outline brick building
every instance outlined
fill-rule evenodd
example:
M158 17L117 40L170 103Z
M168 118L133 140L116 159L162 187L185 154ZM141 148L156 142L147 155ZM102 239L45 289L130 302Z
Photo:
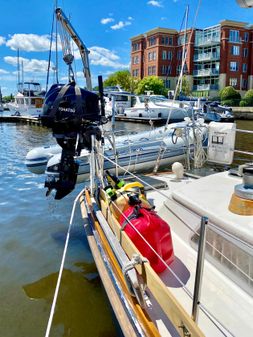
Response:
M252 50L253 36L253 26L248 26L246 23L226 20L217 25L203 29L189 29L185 32L179 32L173 29L160 28L156 28L145 33L131 38L131 75L138 78L154 75L164 80L165 87L169 90L174 90L181 70L183 54L187 48L186 63L184 67L184 73L189 81L192 92L198 96L216 96L219 90L226 86L231 85L243 95L247 90L253 88L253 54Z

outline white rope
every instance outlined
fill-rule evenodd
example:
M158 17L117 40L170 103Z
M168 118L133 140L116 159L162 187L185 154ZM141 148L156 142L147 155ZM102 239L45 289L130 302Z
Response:
M59 290L64 266L66 255L67 250L69 241L70 233L73 221L74 214L76 206L76 204L83 192L83 189L77 196L74 201L71 214L68 230L67 234L63 253L60 267L56 286L53 301L51 307L50 315L49 318L45 335L45 337L49 337L51 329L53 319L55 311L56 302L58 297Z

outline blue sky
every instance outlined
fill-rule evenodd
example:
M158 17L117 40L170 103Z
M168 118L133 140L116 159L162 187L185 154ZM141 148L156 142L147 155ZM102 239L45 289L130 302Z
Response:
M58 0L58 6L62 8L66 15L70 16L72 24L90 52L90 61L93 85L97 85L97 75L103 75L104 80L109 74L119 70L129 68L130 60L130 38L156 27L180 29L185 9L188 3L190 10L188 27L192 27L199 0L186 1L182 0L109 0L105 1L99 0ZM0 0L1 11L0 32L0 84L3 95L16 92L17 74L17 49L20 48L20 58L23 62L24 72L24 79L38 81L45 87L50 34L54 0ZM249 23L253 23L253 9L243 9L238 6L235 0L202 0L196 21L196 27L202 28L214 25L225 19L235 20ZM59 77L62 83L66 82L66 67L61 60L63 56L59 52ZM78 56L75 65L79 85L84 85L81 62ZM52 57L55 64L55 52ZM51 75L51 81L55 80Z

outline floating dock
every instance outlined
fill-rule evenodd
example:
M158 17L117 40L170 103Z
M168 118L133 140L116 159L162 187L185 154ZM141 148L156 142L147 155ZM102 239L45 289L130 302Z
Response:
M25 116L0 116L0 123L3 122L16 123L20 123L34 125L41 125L41 121L39 117Z
M166 121L164 119L160 118L154 118L136 117L132 117L117 115L115 117L116 122L117 121L133 122L144 123L149 123L160 124L164 124Z

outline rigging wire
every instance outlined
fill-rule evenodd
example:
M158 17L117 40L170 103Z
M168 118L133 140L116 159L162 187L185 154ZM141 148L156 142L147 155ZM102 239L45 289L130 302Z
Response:
M50 41L49 55L48 62L47 74L46 85L46 92L48 91L49 77L50 70L51 64L52 45L53 39L54 23L55 17L55 13L53 10L52 26L51 28Z
M183 60L181 69L179 77L179 79L176 86L175 93L177 93L180 86L180 81L181 81L183 76L184 66L185 65L188 52L188 51L190 47L190 42L192 38L197 18L201 3L201 0L199 0L198 3L194 18L192 29L190 34L189 41L188 45L186 49L185 55L183 55ZM156 173L159 167L162 153L162 141L161 144L158 154L155 166L153 172ZM172 111L172 107L169 112L169 114L166 123L164 127L164 131L166 131L169 123ZM173 103L175 102L175 96L174 94Z

